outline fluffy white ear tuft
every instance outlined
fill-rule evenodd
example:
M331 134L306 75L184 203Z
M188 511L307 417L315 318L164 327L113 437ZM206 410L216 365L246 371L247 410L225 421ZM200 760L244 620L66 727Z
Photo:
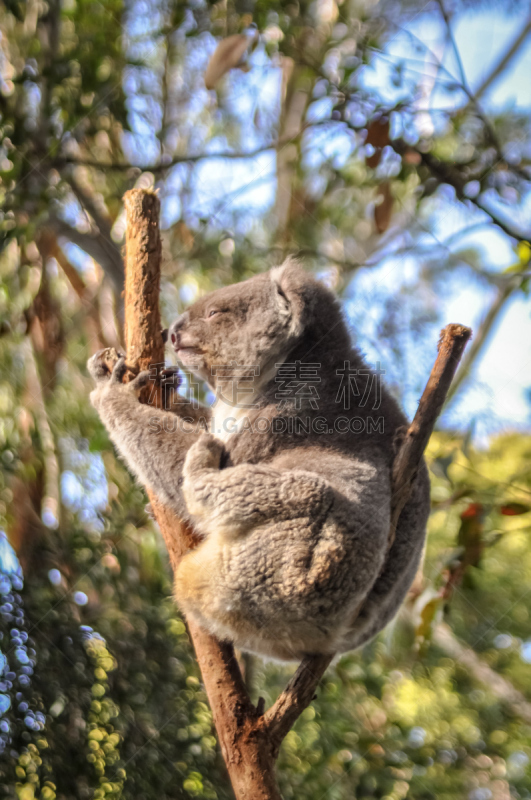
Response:
M275 292L275 300L279 313L289 325L289 334L296 337L302 333L303 325L302 317L303 301L301 290L305 276L304 270L294 259L288 258L283 264L270 270L271 279Z
M270 272L271 279L275 293L275 301L282 316L291 316L291 309L289 300L283 287L283 280L285 268L285 264L273 268Z

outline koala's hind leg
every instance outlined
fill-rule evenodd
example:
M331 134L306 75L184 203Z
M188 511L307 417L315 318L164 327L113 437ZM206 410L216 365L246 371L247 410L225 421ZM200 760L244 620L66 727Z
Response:
M183 469L183 493L188 510L196 519L205 534L215 532L227 535L239 535L261 524L274 520L282 521L298 517L308 517L315 519L326 513L333 503L333 493L328 483L317 475L299 470L280 471L271 466L246 464L220 470L220 463L224 448L221 442L209 434L203 434L188 452Z
M181 559L175 575L175 598L185 615L220 639L232 641L237 647L271 658L290 661L297 660L310 653L321 652L334 653L333 632L327 627L321 629L310 608L304 618L292 618L293 602L289 595L279 602L279 598L273 599L267 585L259 584L253 592L254 602L249 603L247 594L241 591L241 583L247 581L241 570L241 559L236 558L232 564L227 552L227 544L222 537L214 534L203 541L198 548L188 553ZM251 582L259 576L260 564L254 563L251 551L244 560L243 570ZM295 599L295 606L301 599Z
M372 493L356 504L338 493L320 475L296 469L275 469L274 465L242 464L220 470L223 443L205 433L189 450L183 469L183 494L189 513L205 537L199 548L184 557L176 573L176 596L185 613L219 637L231 639L240 647L277 658L290 659L311 652L334 652L345 615L362 600L380 569L389 526L388 511L383 512L381 520L374 512Z
M198 548L188 553L181 559L175 575L175 596L180 608L187 618L191 619L221 640L229 640L238 647L270 657L285 660L296 660L303 651L297 648L292 625L286 630L285 619L283 624L283 615L267 608L258 613L255 604L244 603L236 584L240 576L234 573L235 566L227 563L226 546L221 537L215 535L206 538ZM315 646L315 635L309 639Z

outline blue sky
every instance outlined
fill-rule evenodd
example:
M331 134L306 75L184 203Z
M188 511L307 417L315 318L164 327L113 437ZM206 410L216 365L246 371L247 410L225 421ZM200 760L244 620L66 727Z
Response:
M530 407L525 395L531 383L531 299L518 294L507 306L477 366L474 378L475 389L468 392L467 402L470 408L482 408L486 405L492 408L507 428L512 423L530 428ZM461 15L456 21L454 34L469 85L474 90L490 72L522 27L521 15L509 16L489 10ZM508 107L531 113L531 36L512 63L481 100L482 107L491 112ZM501 271L517 261L509 239L495 229L488 232L483 230L470 236L470 240L479 245L484 255L485 266ZM448 320L457 320L476 329L485 311L485 299L480 296L475 286L471 284L460 289L446 305ZM428 20L420 22L418 34L432 49L440 39L440 34ZM531 217L531 205L529 197L520 219L524 223L524 214L529 229ZM453 226L459 225L459 214L455 212L445 222L451 234ZM450 52L446 64L452 73L458 76L455 60Z
M476 365L471 381L443 419L447 424L465 427L475 423L476 441L486 441L487 435L509 429L531 430L530 404L526 394L531 386L531 299L518 294L508 303ZM276 153L272 150L249 160L204 160L195 165L186 195L190 207L216 227L245 234L254 229L254 240L260 245L254 224L274 202L276 187ZM412 86L424 78L430 110L463 105L467 99L452 86L459 77L459 69L451 47L445 43L445 25L435 10L421 11L404 29L396 28L382 56L375 54L371 65L364 68L364 84L392 103L398 97L390 79L392 64L404 59ZM439 191L429 219L412 218L408 224L430 245L451 241L450 251L469 245L479 249L483 268L499 273L517 260L511 240L491 224L486 214L455 202L450 192ZM468 84L474 91L523 26L521 14L507 15L490 8L455 15L452 27ZM252 70L246 74L235 71L228 77L230 88L219 101L250 119L258 108L265 116L274 114L278 103L278 70L271 70L266 55L259 47L252 56ZM494 295L465 267L447 277L443 291L426 300L438 306L442 323L461 322L476 331ZM481 99L481 106L490 113L513 107L531 115L531 36L511 64ZM378 266L356 272L351 291L365 307L371 305L371 296L385 289L391 293L415 279L422 264L421 258L401 256L383 258ZM188 123L194 130L193 152L226 150L229 144L222 133L209 140L209 124L203 126L193 111L206 105L215 116L217 107L203 89L194 86L190 91L191 105ZM352 137L338 125L336 135L327 130L311 133L313 147L307 151L306 160L332 157L345 161L352 151ZM182 191L189 169L184 166L173 169L161 193L163 227L169 227L182 215ZM210 35L202 35L191 52L191 64L206 63L216 44ZM511 220L529 229L531 217L531 191L525 200L507 210ZM138 128L136 142L142 146L143 160L152 149L156 158L157 142L154 130L150 130ZM369 336L374 323L368 316L359 333L361 346L373 362L377 356ZM247 151L260 146L260 129L250 124L244 131L242 144ZM313 101L309 114L327 116L329 98ZM439 324L432 329L425 348L432 360L439 331ZM418 393L406 394L407 412L414 413ZM441 118L435 113L424 119L424 125L437 127ZM473 231L463 237L459 232L473 225ZM422 362L423 376L431 361ZM429 78L437 75L437 82L432 88ZM442 58L443 70L435 65Z
M476 421L476 439L482 441L488 434L503 430L531 429L530 405L526 395L531 384L531 300L520 293L508 303L476 365L472 379L463 395L446 415L446 421L452 423ZM437 73L443 87L430 92L429 106L436 109L464 105L464 96L454 91L444 91L444 84L452 81L452 76L459 80L459 68L451 47L444 47L445 30L437 14L419 14L408 27L409 32L397 30L386 48L391 57L375 58L374 66L366 70L365 83L391 100L394 96L389 88L390 69L396 58L406 58L412 80L418 82L420 73L431 77L436 73L433 63L442 58L444 69ZM461 14L453 20L452 27L469 87L473 90L481 84L522 28L522 15L507 16L490 9ZM481 251L483 268L499 273L517 261L510 238L488 223L488 217L480 212L467 209L449 199L440 205L435 233L440 241L452 236L457 246L473 245ZM531 36L511 64L481 99L481 107L490 113L512 108L531 114ZM492 299L479 282L461 273L448 280L447 291L438 300L445 322L459 322L477 329ZM397 270L388 262L372 272L371 280L378 284L382 269L386 280L399 286L407 274L400 263ZM518 208L510 210L510 219L528 230L531 218L531 195ZM486 224L465 237L455 237L458 231L483 220ZM435 345L437 333L434 329L433 337Z

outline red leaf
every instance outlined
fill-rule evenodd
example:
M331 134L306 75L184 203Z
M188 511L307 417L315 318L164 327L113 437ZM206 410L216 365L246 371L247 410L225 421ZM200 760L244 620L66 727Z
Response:
M405 152L403 156L403 161L407 164L416 166L420 164L422 160L420 153L409 147Z
M531 509L531 507L527 505L515 502L513 502L502 505L499 510L502 515L509 516L514 516L523 514L528 513Z
M483 510L483 505L480 503L472 503L462 512L461 517L462 520L481 517Z

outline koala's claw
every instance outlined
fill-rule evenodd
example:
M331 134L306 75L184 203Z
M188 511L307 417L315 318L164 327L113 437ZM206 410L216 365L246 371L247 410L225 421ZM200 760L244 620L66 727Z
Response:
M115 366L124 357L123 353L117 351L115 348L104 348L95 353L89 360L87 364L88 371L97 384L105 383L111 379Z
M119 384L123 383L123 379L126 373L127 369L125 358L124 356L121 356L114 366L111 377L110 381L114 384L119 383Z

